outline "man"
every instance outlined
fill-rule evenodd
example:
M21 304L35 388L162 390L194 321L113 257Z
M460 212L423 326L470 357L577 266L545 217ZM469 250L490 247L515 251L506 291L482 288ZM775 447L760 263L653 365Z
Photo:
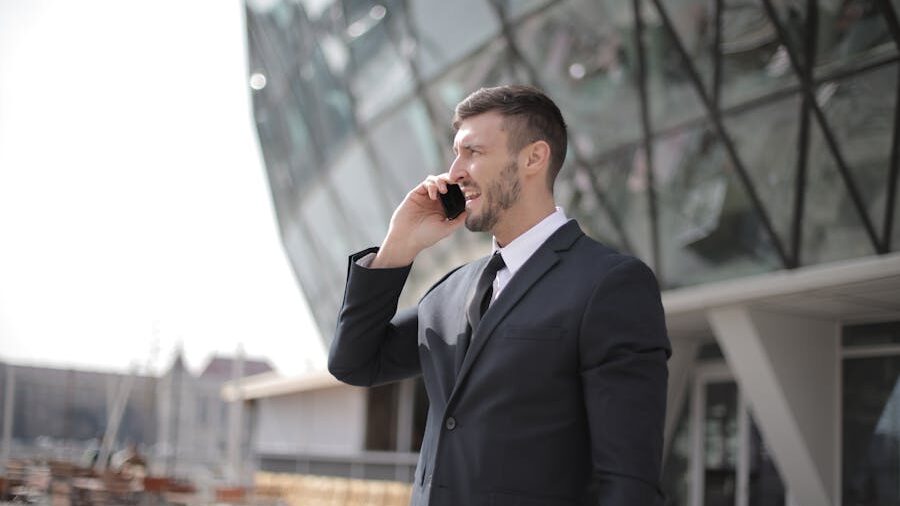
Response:
M622 255L590 239L554 205L553 183L564 161L567 139L565 123L556 105L540 91L521 85L477 90L456 107L454 159L448 173L429 177L409 192L394 214L382 245L351 256L345 296L329 358L329 371L342 381L367 387L422 374L430 403L426 428L413 488L412 503L417 506L545 506L558 505L650 506L663 504L659 488L669 347L657 283L650 269L633 257ZM469 230L491 232L497 253L453 270L430 289L415 308L397 312L397 301L416 254L450 235L464 223ZM447 221L439 199L450 183L460 184L467 200L464 214Z

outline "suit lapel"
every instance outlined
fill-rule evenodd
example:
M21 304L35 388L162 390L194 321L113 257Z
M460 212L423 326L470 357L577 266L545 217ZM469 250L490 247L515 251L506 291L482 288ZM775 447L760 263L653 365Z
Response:
M452 398L488 340L492 337L495 328L529 290L538 281L560 260L558 252L569 248L583 233L575 220L570 220L550 236L521 267L485 313L482 320L471 339L467 352L458 373L451 398ZM482 269L489 257L480 261Z

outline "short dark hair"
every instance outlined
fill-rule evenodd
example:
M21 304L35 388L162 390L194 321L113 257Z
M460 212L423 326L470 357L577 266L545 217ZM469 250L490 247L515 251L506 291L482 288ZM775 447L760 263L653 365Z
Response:
M460 123L465 119L485 113L495 111L504 116L508 135L508 145L510 154L515 155L528 144L540 140L547 142L551 151L551 157L548 168L548 183L551 190L565 159L567 147L567 128L561 112L554 102L540 90L532 86L518 85L506 85L490 88L482 88L472 93L456 106L453 121L453 130L458 130Z

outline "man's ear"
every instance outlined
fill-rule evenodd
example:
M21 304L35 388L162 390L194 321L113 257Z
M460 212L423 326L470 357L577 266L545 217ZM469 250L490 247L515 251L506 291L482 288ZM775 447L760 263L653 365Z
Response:
M532 175L542 171L545 173L550 161L551 153L549 144L543 140L538 140L526 146L521 153L522 159L521 165L526 175Z

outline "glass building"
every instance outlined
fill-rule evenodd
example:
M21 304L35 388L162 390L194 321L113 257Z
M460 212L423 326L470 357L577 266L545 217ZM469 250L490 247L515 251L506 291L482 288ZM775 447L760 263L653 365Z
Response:
M661 282L675 354L671 362L665 484L671 505L900 504L900 229L897 223L900 0L381 0L245 0L255 118L285 248L325 339L329 341L341 301L349 253L381 242L393 210L406 192L429 174L444 172L450 164L452 107L477 87L527 82L542 88L558 103L570 127L569 154L556 188L557 202L594 238L645 260ZM418 258L403 299L410 304L448 269L488 252L488 237L463 232Z

